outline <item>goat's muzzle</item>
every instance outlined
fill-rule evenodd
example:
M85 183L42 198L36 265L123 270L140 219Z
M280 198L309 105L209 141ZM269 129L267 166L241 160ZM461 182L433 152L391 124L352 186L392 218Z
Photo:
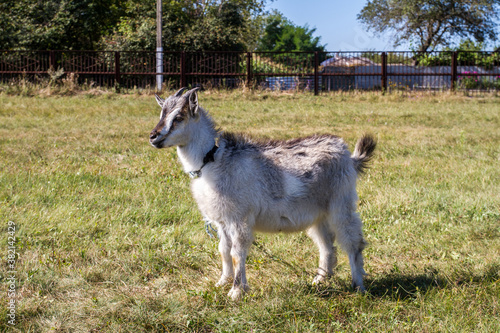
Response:
M165 140L165 138L159 138L159 133L155 128L150 134L149 140L151 145L155 147L156 148L163 148L163 145L162 145Z
M150 136L149 137L151 142L155 140L158 136L158 132L157 130L153 130L150 134Z

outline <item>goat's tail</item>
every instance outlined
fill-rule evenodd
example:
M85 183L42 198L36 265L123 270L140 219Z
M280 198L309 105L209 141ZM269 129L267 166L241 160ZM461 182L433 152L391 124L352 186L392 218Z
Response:
M373 157L374 151L377 143L373 136L369 134L364 134L358 141L355 147L354 152L351 157L354 163L354 166L358 174L364 173L364 171L368 168L368 164Z

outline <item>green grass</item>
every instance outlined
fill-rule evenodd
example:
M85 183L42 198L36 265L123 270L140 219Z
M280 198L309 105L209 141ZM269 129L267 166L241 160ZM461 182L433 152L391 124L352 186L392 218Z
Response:
M458 95L398 95L358 94L313 96L302 94L203 92L199 97L201 105L208 109L223 129L282 139L317 133L331 133L343 136L351 148L364 131L376 134L379 144L371 170L358 182L359 208L369 246L365 251L367 293L363 296L350 291L349 264L341 251L335 276L319 288L311 285L318 257L317 250L304 233L285 235L257 234L259 246L253 246L247 262L247 274L252 289L241 303L232 303L226 296L229 288L215 289L221 267L216 241L206 235L200 215L189 191L189 179L182 171L174 149L156 150L148 145L148 134L157 122L159 111L152 96L106 94L97 97L93 95L34 97L0 95L0 146L1 294L6 295L8 221L16 222L17 290L16 326L8 328L6 306L0 307L0 329L18 332L301 332L371 331L446 332L492 332L500 330L500 98L469 98Z

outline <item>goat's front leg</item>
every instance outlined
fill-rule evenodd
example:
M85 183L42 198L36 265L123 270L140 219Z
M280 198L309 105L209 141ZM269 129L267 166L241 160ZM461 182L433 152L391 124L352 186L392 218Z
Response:
M222 274L220 279L216 285L216 287L222 286L232 281L233 277L233 263L231 255L231 250L232 244L227 232L224 227L219 227L219 236L220 240L219 245L219 250L221 255L222 263Z
M249 286L247 282L245 270L245 263L247 255L253 239L252 235L249 232L248 234L242 235L240 234L232 240L231 254L234 271L234 277L233 286L231 290L229 291L228 296L232 298L232 300L237 301L241 299L243 295L243 293L249 290Z

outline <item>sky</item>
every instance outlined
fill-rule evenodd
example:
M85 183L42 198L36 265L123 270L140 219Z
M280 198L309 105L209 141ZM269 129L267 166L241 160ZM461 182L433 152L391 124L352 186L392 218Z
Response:
M403 48L394 49L387 35L385 39L374 38L374 36L366 31L356 18L367 1L363 0L276 0L272 2L268 0L267 9L277 9L296 25L301 26L308 24L310 28L316 28L315 36L321 36L320 44L327 44L326 50L331 51L360 51L373 50L377 51L406 50Z

